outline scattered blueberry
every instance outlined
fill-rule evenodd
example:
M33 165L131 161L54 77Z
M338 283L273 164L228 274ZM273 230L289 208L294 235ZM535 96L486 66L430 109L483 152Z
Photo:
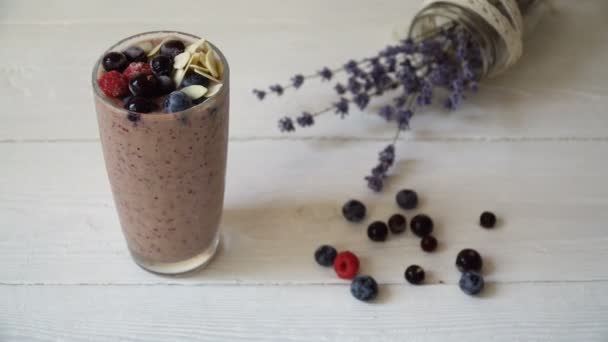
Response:
M164 108L167 112L171 113L178 112L185 110L192 107L192 100L184 93L180 91L175 91L170 93L166 99L165 98Z
M436 238L431 235L427 235L422 238L420 244L421 248L426 252L433 252L437 247L438 243Z
M131 112L130 111L127 115L127 119L132 122L136 122L140 120L141 116L139 113Z
M184 77L182 81L181 86L184 87L192 85L201 85L205 87L208 87L210 80L207 78L197 73L191 72Z
M407 267L404 274L406 280L410 283L416 285L420 284L424 281L425 277L425 273L424 271L420 266L416 265L410 265L412 266Z
M407 228L406 218L403 215L399 214L394 214L389 218L388 222L388 226L390 230L393 234L399 234L405 232Z
M357 200L350 200L343 205L342 210L343 215L348 221L353 222L359 222L364 219L366 212L366 208L364 204Z
M319 265L328 267L333 265L335 259L337 255L337 251L334 247L327 245L321 245L315 252L314 256L316 261Z
M350 287L351 293L356 299L363 301L367 301L372 300L377 296L378 292L378 286L376 281L372 277L368 276L357 276L352 282Z
M163 55L173 58L184 51L185 50L185 46L183 42L179 40L170 40L161 45L160 50L160 54Z
M482 258L478 252L472 249L464 249L458 253L456 260L456 266L460 272L472 271L480 271L482 267L483 263Z
M481 214L480 219L480 225L485 228L492 228L495 226L496 222L496 216L491 212L486 211Z
M147 62L147 57L145 51L141 48L137 46L132 46L123 51L123 53L126 57L129 63L134 62Z
M132 96L125 105L125 107L128 111L132 112L145 113L149 113L154 111L158 108L155 102L149 99L143 97L137 96Z
M155 57L150 61L150 66L154 74L159 75L169 75L173 69L173 60L171 57L163 55L159 55Z
M126 56L119 52L110 52L103 56L102 63L103 68L107 71L112 71L114 70L122 72L128 65L129 63Z
M406 189L399 191L396 196L396 201L399 206L403 209L408 210L416 208L418 203L418 197L416 192L412 190Z
M173 80L170 76L164 75L162 75L157 77L159 94L162 95L168 94L175 90L175 84Z
M483 290L484 286L484 280L482 276L478 273L473 271L467 271L462 273L461 280L460 278L459 285L460 289L467 294L474 295L479 294Z
M132 94L136 96L151 97L157 96L159 93L158 80L155 75L149 74L139 74L131 79L129 82L129 88Z
M422 214L420 214L413 217L410 222L410 227L413 233L419 237L423 237L428 235L432 233L433 229L433 222L429 216Z
M381 242L386 240L388 233L388 229L387 225L383 222L379 221L375 221L368 226L367 234L369 238L373 241L377 242Z

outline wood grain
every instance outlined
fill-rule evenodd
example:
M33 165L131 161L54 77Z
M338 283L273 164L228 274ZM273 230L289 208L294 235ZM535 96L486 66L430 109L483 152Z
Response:
M605 341L608 337L608 283L489 285L483 298L470 298L453 285L415 286L404 285L382 286L379 300L372 305L353 300L346 284L327 286L193 286L48 286L0 286L0 334L4 341L214 341L489 341Z
M98 143L42 143L0 144L0 153L6 160L0 174L0 283L94 283L247 283L251 284L320 283L340 282L329 271L315 266L311 254L320 243L332 243L340 249L351 249L362 257L364 270L373 273L382 283L401 283L404 268L411 263L419 263L432 272L434 281L456 282L458 275L453 265L456 252L465 247L477 248L486 257L489 280L502 282L608 280L607 253L608 234L603 223L608 220L608 187L604 181L608 168L604 160L607 143L531 142L510 143L464 142L403 143L398 147L404 158L400 160L384 194L374 194L365 187L362 177L374 162L375 154L383 145L375 142L347 142L250 141L230 143L222 252L206 270L182 277L158 277L140 270L130 260L120 231L106 178ZM393 194L402 187L414 187L422 197L421 208L413 213L426 212L434 218L441 249L433 254L422 253L414 236L393 237L385 244L372 243L365 235L366 225L373 220L386 219L397 210ZM360 198L369 206L368 220L360 225L346 224L340 213L341 204L351 197ZM482 210L494 210L503 222L493 231L481 229L476 223Z

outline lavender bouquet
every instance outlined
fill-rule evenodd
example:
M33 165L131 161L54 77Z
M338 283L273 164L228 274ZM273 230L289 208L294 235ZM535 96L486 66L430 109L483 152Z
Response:
M267 91L254 88L253 93L262 101L269 95L283 96L287 91L298 89L311 80L316 79L327 82L336 81L333 88L337 96L335 102L321 110L305 112L295 117L286 116L279 120L278 127L283 132L294 132L297 126L304 128L313 126L319 117L332 112L344 120L353 105L364 111L373 99L389 92L394 94L392 101L381 106L377 113L379 117L394 125L396 131L392 141L379 152L377 163L364 178L369 188L377 192L381 191L389 170L395 161L396 143L402 131L410 129L410 123L415 113L439 100L446 109L454 110L460 106L468 93L477 92L479 82L484 78L503 71L515 62L521 53L522 15L530 14L540 0L481 0L467 1L452 0L448 1L428 1L411 23L409 37L394 45L390 45L374 55L357 61L352 59L339 68L324 67L316 73L308 75L295 74L288 84L272 84Z

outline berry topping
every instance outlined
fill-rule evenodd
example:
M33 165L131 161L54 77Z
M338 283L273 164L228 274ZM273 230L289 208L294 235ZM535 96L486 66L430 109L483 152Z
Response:
M165 100L164 105L164 110L170 113L179 112L185 110L193 106L192 100L184 93L180 91L171 92Z
M145 113L149 113L154 111L158 108L155 102L147 98L136 96L132 96L125 105L126 109L132 112Z
M426 235L428 236L425 236L421 239L420 244L421 248L426 252L433 252L437 247L438 243L436 238L431 235Z
M133 62L128 65L128 67L123 71L123 75L125 75L126 76L128 80L130 80L134 77L140 74L151 74L151 69L148 63L142 62Z
M353 222L360 222L365 216L366 212L366 208L364 204L357 200L350 200L343 205L342 210L343 215L348 221Z
M480 220L480 225L485 228L492 228L495 226L496 222L496 216L491 212L486 212L488 211L481 213Z
M433 222L429 216L422 214L420 214L415 216L411 219L410 226L411 229L414 234L420 237L423 237L430 234L433 230Z
M153 73L157 75L169 75L173 69L173 59L168 56L160 55L155 57L150 61L150 65Z
M128 63L127 57L123 54L119 52L110 52L103 56L102 63L103 68L107 71L112 71L116 70L121 72L127 67Z
M160 50L160 54L163 55L173 58L184 51L185 50L185 46L183 42L179 40L170 40L161 45Z
M378 292L378 286L376 281L372 277L368 276L358 276L352 281L350 289L352 295L357 299L362 301L366 301L373 300L377 296Z
M359 269L359 261L356 255L349 251L339 252L334 261L334 269L339 278L346 279L350 279L354 278L357 274Z
M193 85L201 85L207 88L211 81L207 78L197 73L188 73L183 79L181 83L181 87L185 87Z
M137 46L132 46L123 51L123 53L126 57L129 63L130 62L147 62L147 57L145 51L141 48Z
M482 258L478 252L472 249L464 249L458 253L456 260L456 266L460 272L472 271L480 271L482 267L483 263Z
M408 210L416 208L416 207L418 203L418 197L416 192L412 190L406 189L399 191L396 196L396 201L399 206L403 209Z
M151 97L158 95L159 91L158 82L157 78L152 74L140 74L135 76L129 80L129 88L132 94L136 96Z
M106 96L115 97L121 97L127 95L128 91L128 81L124 75L117 71L111 71L104 74L99 78L98 83L100 88Z
M171 77L164 75L162 75L157 77L158 81L159 93L161 95L165 95L170 93L176 89L175 84Z
M406 218L403 215L399 214L394 214L389 218L388 222L388 226L390 230L393 234L399 234L405 232L407 228Z
M410 265L412 266L407 267L404 274L406 280L410 283L416 285L420 284L424 281L425 277L425 273L424 271L420 266L416 265Z
M459 284L460 289L467 294L474 295L479 294L483 290L484 286L484 279L479 273L471 271L467 271L462 274Z
M368 226L367 234L369 238L373 241L377 242L381 242L386 240L388 233L388 229L387 225L383 222L379 221L375 221Z
M335 259L337 255L337 251L334 247L327 245L322 245L315 251L314 256L316 261L319 265L328 267L333 265Z

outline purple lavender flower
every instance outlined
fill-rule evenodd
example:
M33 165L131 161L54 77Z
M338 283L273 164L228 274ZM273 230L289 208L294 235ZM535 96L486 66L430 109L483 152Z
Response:
M395 149L393 144L391 144L387 146L379 153L379 160L381 163L385 163L389 165L390 167L393 163L395 158Z
M366 176L365 179L367 181L368 187L372 190L376 192L380 192L382 190L384 183L383 185L384 182L381 176L375 176L371 175L373 176Z
M358 109L364 110L365 108L368 104L370 100L370 98L368 94L364 93L359 93L354 97L353 102L360 108Z
M408 110L398 110L396 114L396 120L399 127L399 129L404 130L409 129L409 122L412 116L413 116L413 112L411 110L407 109Z
M394 107L387 105L380 107L378 114L380 116L386 120L389 121L393 118L394 112Z
M254 89L253 92L256 97L260 100L263 100L265 98L266 94L266 92L262 90Z
M292 85L297 89L301 87L301 86L304 82L304 76L300 74L296 74L298 75L293 76L291 80L292 81Z
M281 84L277 84L269 87L270 91L274 92L275 93L279 96L281 96L283 94L284 90L283 86L279 85Z
M414 39L408 38L401 42L401 50L406 54L413 54L415 51L416 53L416 46L413 40Z
M295 131L295 127L294 127L292 119L288 117L283 117L285 118L280 119L278 123L279 129L282 132L290 132Z
M332 70L327 67L323 67L318 73L318 74L324 82L325 81L329 81L332 79L333 75L333 74Z
M398 96L393 99L394 103L395 103L395 107L399 108L405 106L405 105L407 102L407 96L403 95L399 96Z
M361 90L362 86L361 83L359 83L355 77L352 77L348 79L347 89L353 94L358 94Z
M380 163L371 170L372 176L375 177L386 178L387 176L387 172L390 167L391 166L385 163Z
M303 112L302 115L296 118L297 123L302 127L306 127L314 125L314 116L307 112Z
M349 108L349 104L348 100L342 97L338 102L334 103L334 107L336 115L337 114L339 114L342 119L348 114Z
M353 75L357 75L360 73L360 69L357 62L353 60L351 60L344 65L344 70L349 74Z
M346 93L347 89L341 83L337 83L334 88L337 94L342 95Z

